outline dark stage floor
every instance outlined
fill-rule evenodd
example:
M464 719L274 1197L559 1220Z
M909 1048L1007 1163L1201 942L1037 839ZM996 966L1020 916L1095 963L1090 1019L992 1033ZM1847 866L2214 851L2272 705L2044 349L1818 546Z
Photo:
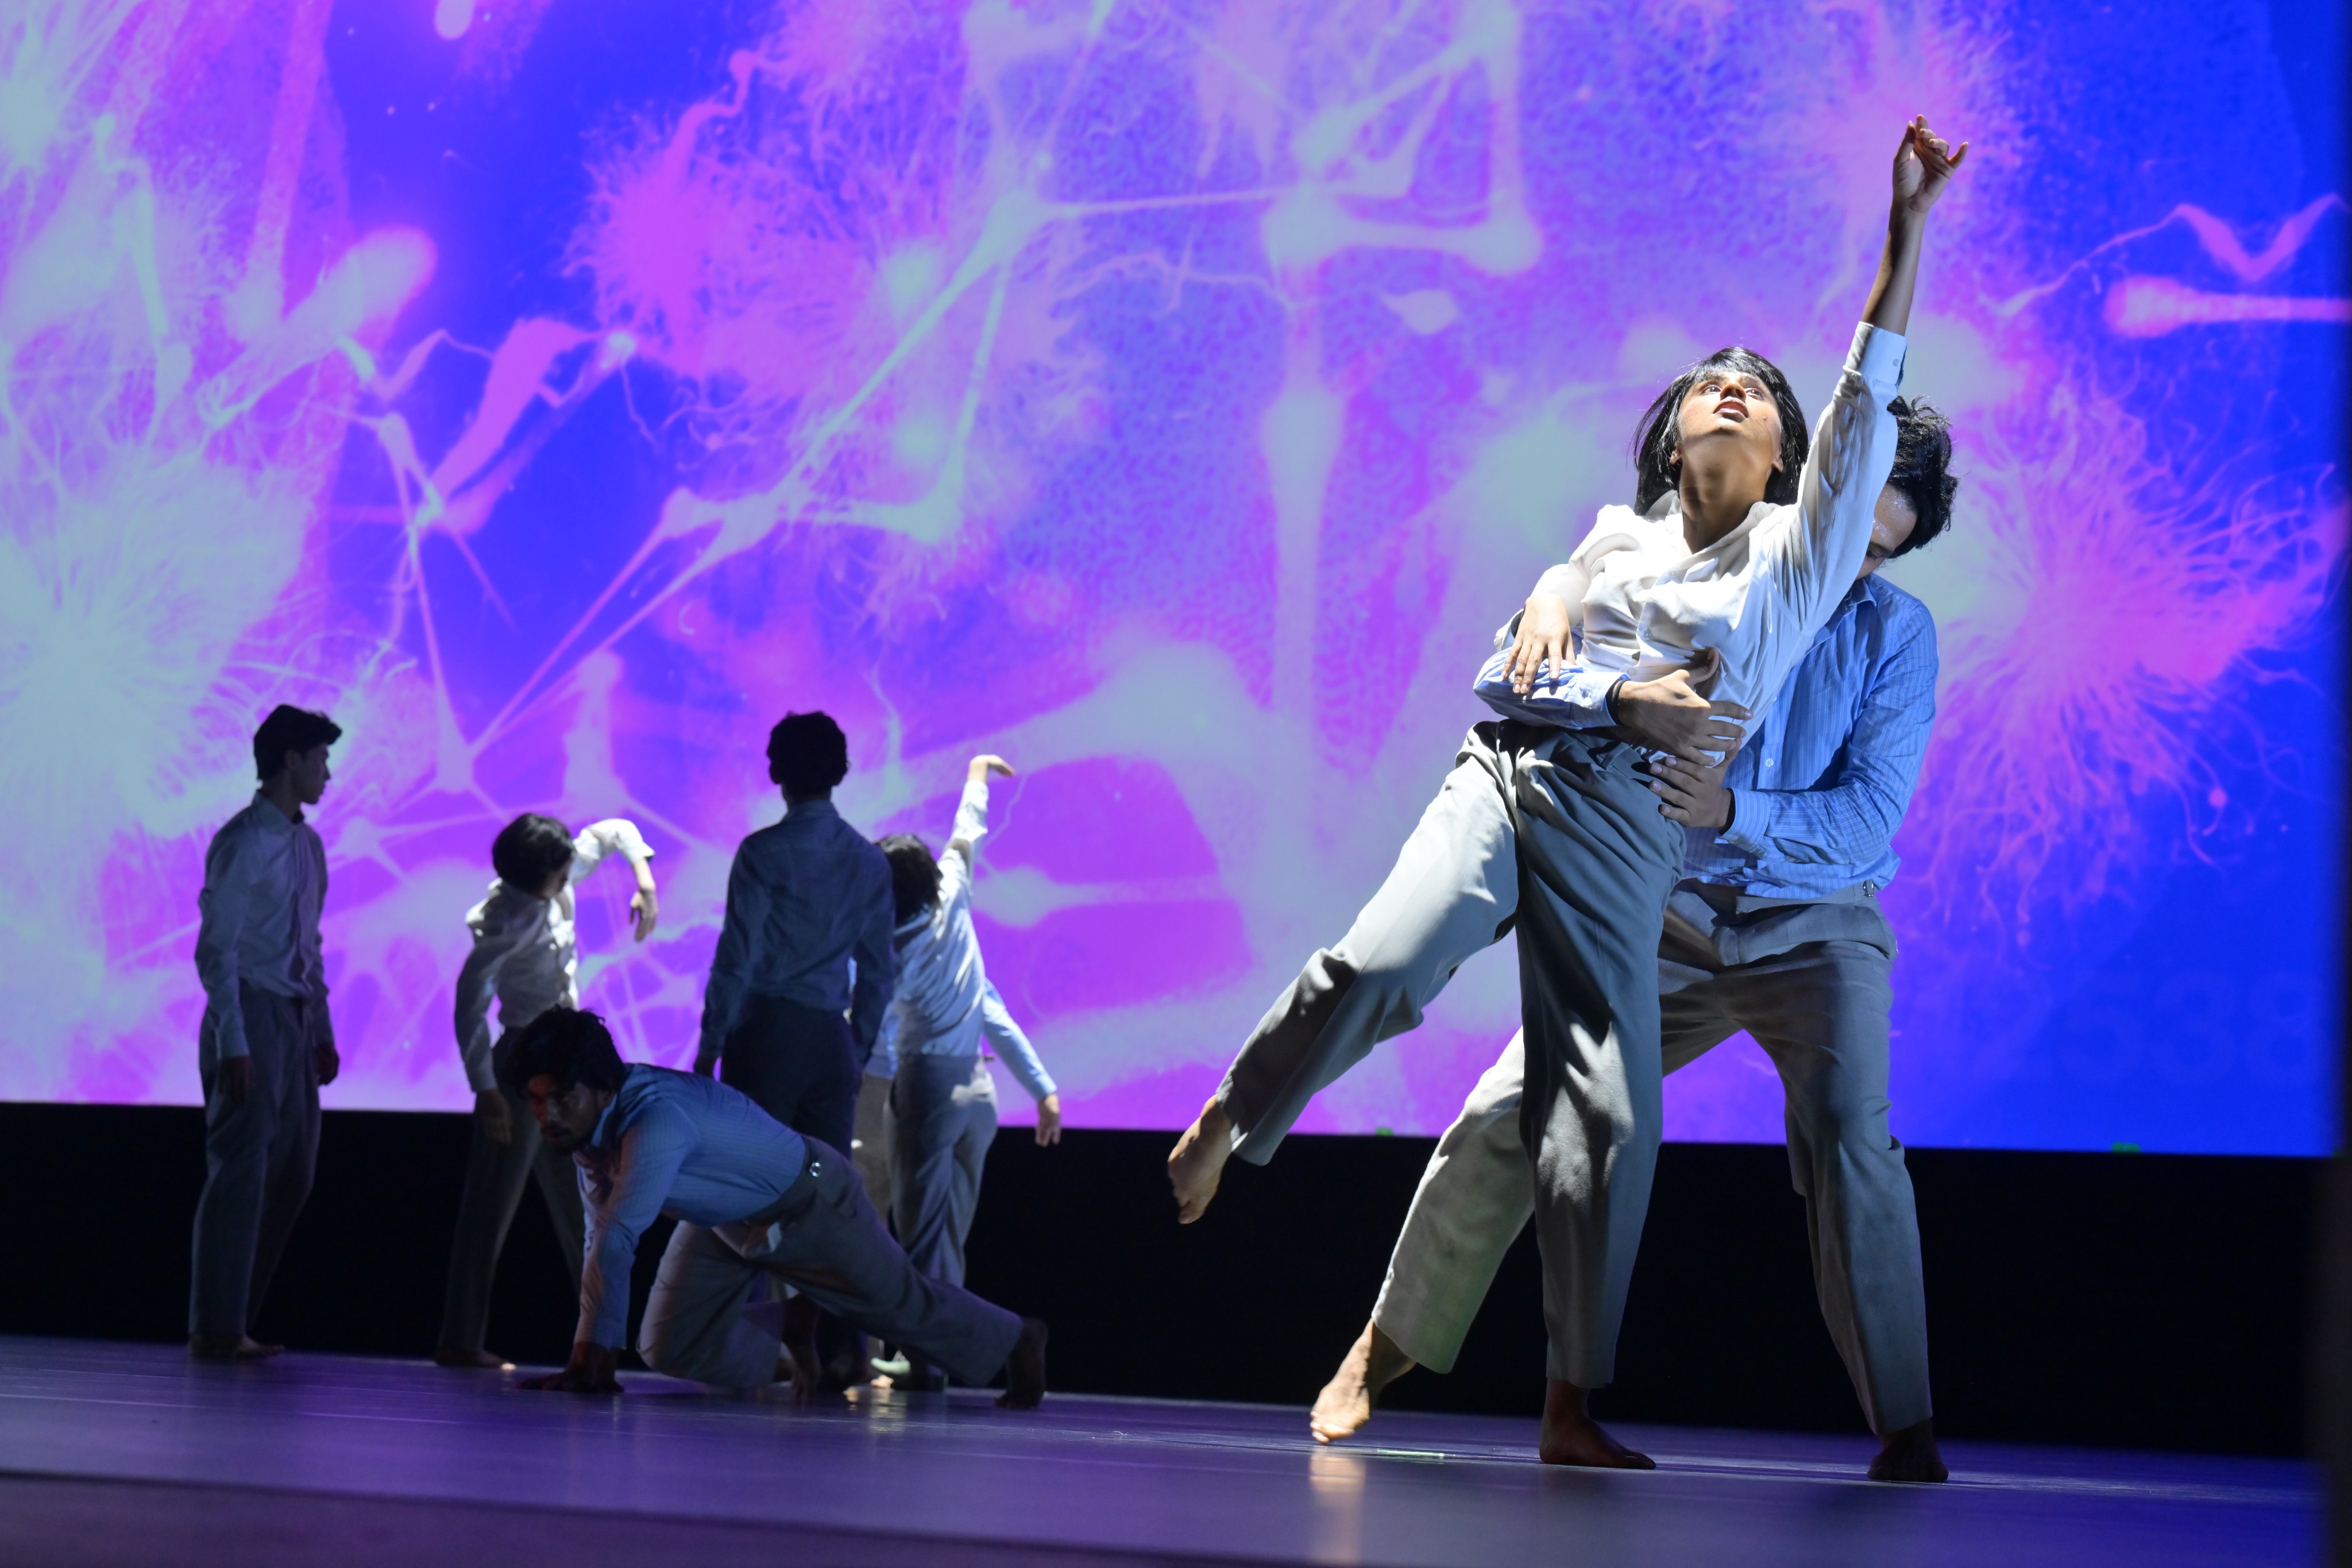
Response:
M711 1395L642 1374L620 1400L520 1394L499 1375L447 1373L419 1363L299 1354L256 1369L193 1366L172 1346L0 1339L0 1560L9 1563L399 1563L549 1560L574 1566L785 1560L801 1566L1222 1562L1429 1564L1653 1563L2130 1565L2296 1563L2315 1560L2319 1516L2313 1472L2287 1462L1950 1444L1955 1480L1943 1488L1889 1488L1861 1481L1864 1440L1664 1428L1624 1430L1662 1461L1655 1474L1564 1473L1532 1463L1530 1421L1401 1414L1381 1417L1357 1447L1317 1449L1297 1409L1058 1396L1025 1416L994 1411L983 1394L876 1396L816 1411Z

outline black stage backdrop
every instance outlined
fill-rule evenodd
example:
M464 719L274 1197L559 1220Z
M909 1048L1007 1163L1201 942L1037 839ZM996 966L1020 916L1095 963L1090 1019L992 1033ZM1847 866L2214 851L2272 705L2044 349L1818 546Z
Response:
M1979 1438L2264 1454L2301 1453L2310 1250L2319 1161L1912 1149L1908 1154L1920 1204L1939 1431ZM1231 1164L1217 1205L1199 1226L1177 1227L1160 1167L1171 1134L1075 1131L1049 1151L1011 1128L997 1139L971 1246L972 1289L1053 1323L1052 1383L1062 1390L1306 1405L1361 1326L1380 1285L1391 1245L1431 1145L1425 1139L1297 1137L1265 1170ZM1802 1208L1777 1146L1668 1144L1664 1151L1622 1347L1619 1382L1595 1399L1603 1416L1677 1424L1860 1431L1862 1420L1811 1295ZM14 1103L0 1110L17 1197L0 1210L0 1332L173 1341L184 1332L189 1225L203 1171L200 1117L194 1110ZM464 1162L466 1121L457 1115L328 1112L316 1189L264 1314L263 1331L300 1349L421 1357L433 1346ZM1454 1374L1412 1373L1392 1389L1388 1405L1533 1415L1540 1406L1543 1352L1535 1247L1525 1234L1507 1260ZM490 1344L520 1361L560 1362L574 1321L562 1266L535 1192L526 1194L501 1267ZM640 1309L667 1226L649 1237L636 1278Z

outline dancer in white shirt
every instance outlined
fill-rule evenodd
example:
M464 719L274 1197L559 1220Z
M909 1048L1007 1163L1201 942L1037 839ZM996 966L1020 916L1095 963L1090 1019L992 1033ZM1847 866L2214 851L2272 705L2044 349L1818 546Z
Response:
M484 1347L495 1268L527 1181L535 1178L576 1287L584 1242L581 1202L571 1163L529 1133L521 1101L496 1081L488 1011L495 993L502 1032L516 1032L554 1006L577 1007L574 885L611 858L626 862L637 884L630 903L635 942L646 941L655 928L658 909L649 848L634 823L617 817L593 823L576 837L553 817L527 813L504 826L493 841L490 858L499 879L465 918L474 942L456 985L455 1027L469 1085L476 1095L466 1182L454 1235L436 1362L457 1368L504 1368L510 1363Z
M1659 1142L1661 1060L1655 952L1683 844L1647 785L1648 755L1662 752L1704 767L1736 744L1752 703L1769 702L1851 585L1869 544L1874 506L1895 460L1895 400L1927 216L1963 158L1916 119L1898 145L1882 264L1836 390L1807 450L1796 405L1777 368L1746 351L1725 351L1687 374L1654 405L1643 448L1637 509L1608 508L1568 565L1547 574L1477 689L1507 719L1477 726L1389 878L1338 946L1319 952L1262 1022L1169 1161L1181 1221L1197 1220L1213 1198L1228 1156L1263 1163L1310 1098L1381 1040L1411 1028L1458 964L1517 923L1527 1062L1521 1135L1533 1166L1535 1219L1544 1262L1549 1383L1539 1455L1546 1462L1648 1468L1586 1414L1588 1391L1607 1383Z
M1043 1146L1059 1142L1061 1107L1055 1084L988 982L971 919L972 865L978 841L987 834L988 778L1014 771L1002 757L973 757L946 848L936 857L915 834L892 835L879 841L892 868L898 978L887 1029L897 1056L891 1102L891 1185L895 1232L915 1267L928 1277L960 1287L965 1273L965 1247L997 1122L995 1092L982 1045L992 1044L1037 1105L1036 1142ZM914 1386L936 1386L932 1370L912 1357L908 1379Z
M303 810L319 803L331 776L328 755L341 730L325 715L281 704L265 719L252 742L260 786L252 802L219 829L207 850L194 959L207 1001L200 1029L200 1069L205 1095L207 1178L197 1205L192 1246L190 1351L198 1358L247 1361L276 1355L282 1347L259 1342L250 1333L289 1236L311 1188L320 1128L319 1089L334 1079L341 1067L329 1013L320 923L327 885L326 851Z

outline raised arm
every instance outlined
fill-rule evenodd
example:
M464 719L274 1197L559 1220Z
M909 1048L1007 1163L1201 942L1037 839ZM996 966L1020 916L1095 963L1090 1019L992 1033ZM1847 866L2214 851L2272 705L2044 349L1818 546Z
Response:
M574 858L568 881L577 884L608 858L617 856L630 866L637 887L629 905L634 918L635 940L641 943L650 936L657 921L657 897L650 863L654 853L634 824L625 818L610 818L593 823L574 838Z
M1931 134L1923 117L1906 125L1894 160L1890 212L1881 266L1829 405L1822 413L1799 483L1797 508L1755 539L1756 570L1769 592L1750 601L1752 612L1786 618L1790 634L1775 640L1785 664L1748 672L1760 696L1773 692L1847 591L1867 549L1876 502L1891 470L1897 443L1896 422L1888 406L1899 392L1926 221L1965 154Z
M1014 769L999 756L985 754L973 757L968 766L967 781L960 797L949 840L939 859L941 877L940 901L942 908L950 907L957 897L969 891L977 842L987 834L988 781L991 775L1013 776Z

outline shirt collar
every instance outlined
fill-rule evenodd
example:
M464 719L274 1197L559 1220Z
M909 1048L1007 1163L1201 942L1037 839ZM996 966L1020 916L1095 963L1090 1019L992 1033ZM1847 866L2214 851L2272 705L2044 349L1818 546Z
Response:
M271 817L289 827L301 825L307 820L299 805L290 817L262 790L257 789L254 797L255 803L268 805Z
M787 807L785 821L808 820L812 821L825 818L838 818L837 809L829 798L803 802Z

